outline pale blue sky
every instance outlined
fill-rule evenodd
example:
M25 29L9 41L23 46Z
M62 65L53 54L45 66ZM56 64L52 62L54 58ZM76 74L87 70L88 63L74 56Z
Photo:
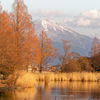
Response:
M72 29L82 34L83 34L87 35L91 37L98 36L96 37L100 38L100 28L99 30L100 24L100 0L24 0L24 1L28 8L29 13L32 15L33 19L34 20L38 19L42 17L47 17L52 19L59 23L60 23L65 27L71 28ZM12 5L14 1L15 0L0 0L1 2L1 4L4 10L7 10L9 12L11 11Z
M83 11L88 10L95 8L100 9L100 0L24 0L25 3L28 7L29 11L37 11L38 9L53 10L60 10L64 12L69 11L67 12L71 11L77 13L79 13ZM5 9L10 11L11 9L11 5L13 4L14 0L0 0L3 7Z

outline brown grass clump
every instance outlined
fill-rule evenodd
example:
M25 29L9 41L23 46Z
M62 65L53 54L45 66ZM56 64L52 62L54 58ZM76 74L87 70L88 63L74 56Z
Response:
M16 80L16 84L17 86L30 87L34 87L36 83L36 81L35 77L33 73L29 73L25 72L27 73L23 72L25 73L18 77L18 79Z

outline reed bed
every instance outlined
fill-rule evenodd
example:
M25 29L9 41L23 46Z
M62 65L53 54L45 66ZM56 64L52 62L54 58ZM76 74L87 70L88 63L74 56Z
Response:
M45 73L35 74L37 82L38 81L49 81L47 82L52 81L89 81L90 83L90 81L94 82L95 80L95 82L100 81L100 73L95 72L91 73L93 72L75 72L71 73L64 73L60 74L62 73L57 74L53 73L49 73L45 74L47 73L43 74Z
M82 81L95 82L100 81L100 73L95 72L91 73L93 72L80 72L66 73L61 73L63 74L59 73L58 74L52 73L37 73L39 74L28 72L20 72L18 75L18 77L16 81L16 86L30 87L34 87L38 82L38 81L42 81L46 83L53 82L58 81L56 82L71 81ZM11 74L8 78L9 79L8 81L9 83L12 79L11 75L12 76Z

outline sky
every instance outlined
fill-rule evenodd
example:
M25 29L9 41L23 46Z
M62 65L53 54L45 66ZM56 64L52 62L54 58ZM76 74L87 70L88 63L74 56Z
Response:
M40 18L45 17L50 18L60 24L67 28L71 29L81 34L86 35L90 37L94 38L95 36L100 39L100 0L24 0L24 2L28 8L29 13L32 15L33 21L34 21ZM11 13L12 5L14 2L14 0L0 0L3 10L5 10Z

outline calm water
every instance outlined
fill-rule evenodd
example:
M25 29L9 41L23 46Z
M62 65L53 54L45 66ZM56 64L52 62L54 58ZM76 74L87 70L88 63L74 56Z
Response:
M22 90L8 91L4 92L0 92L0 100L90 100L88 99L93 100L100 100L100 82L51 82L48 84L46 84L42 82L40 82L40 84L39 82L35 88L30 88L26 89L28 88Z

